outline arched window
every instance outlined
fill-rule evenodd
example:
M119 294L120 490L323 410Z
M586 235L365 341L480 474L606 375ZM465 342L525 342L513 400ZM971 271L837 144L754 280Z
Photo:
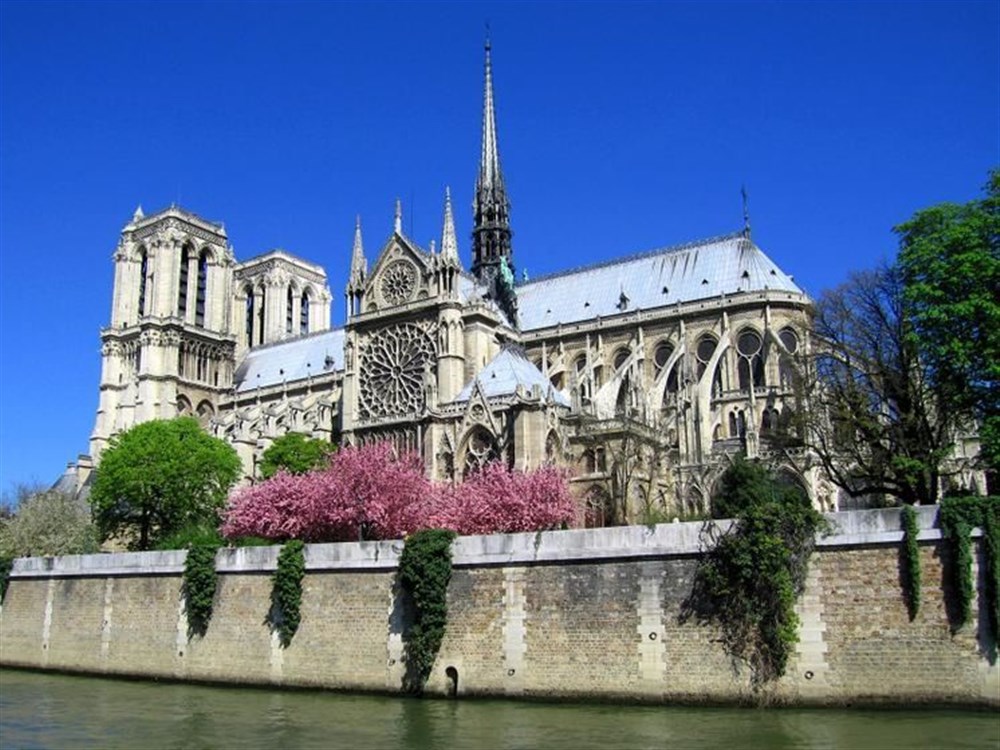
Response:
M293 309L294 295L292 287L290 285L287 290L286 301L286 312L285 333L291 335L293 330Z
M585 528L600 528L614 524L614 507L608 492L602 487L594 485L587 491L585 499Z
M464 461L463 477L466 477L487 464L500 458L500 451L495 439L485 428L476 427L469 436L466 442Z
M140 273L138 299L138 317L144 316L146 308L146 293L148 269L148 257L146 249L142 248L140 251Z
M190 246L186 243L181 250L178 296L177 303L177 315L183 319L186 315L189 275L189 270Z
M263 344L265 336L265 314L267 302L266 300L267 294L265 287L259 287L257 297L257 303L255 327L255 335L256 333L255 343Z
M705 334L699 339L696 349L697 373L697 380L701 380L715 351L717 343L716 339L709 334Z
M613 365L616 372L623 366L630 356L630 350L626 347L620 347L615 353L613 359Z
M763 344L760 335L754 330L744 330L737 339L737 350L739 354L738 367L738 376L739 388L745 391L751 388L758 388L764 386Z
M198 265L198 272L196 298L195 325L203 327L205 322L205 314L207 283L208 255L208 250L203 250L199 256Z
M730 412L728 417L729 427L729 437L733 438L739 436L737 424L737 420L735 412Z
M305 334L309 332L310 320L310 299L308 289L302 292L301 300L300 319L299 330L300 334Z
M555 464L561 451L560 448L560 442L557 435L554 431L550 431L547 437L545 447L545 459L547 464Z
M673 345L665 341L659 343L654 350L653 357L654 372L655 376L659 376L669 361L673 353L674 349Z
M796 369L792 358L797 354L799 346L798 338L795 332L790 328L785 328L780 331L779 338L788 353L780 355L779 364L779 381L782 388L787 389L791 388L795 383Z
M255 301L254 293L252 288L247 287L245 291L246 295L246 318L245 322L246 332L246 345L251 348L254 344L254 335L255 313L254 307Z

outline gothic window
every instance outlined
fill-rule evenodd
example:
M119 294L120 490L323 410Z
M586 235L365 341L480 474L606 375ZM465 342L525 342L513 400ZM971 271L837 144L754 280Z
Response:
M145 314L146 306L147 274L148 276L148 258L146 248L140 249L140 272L138 302L138 316L141 317Z
M380 288L381 296L387 305L392 306L403 304L412 298L416 287L416 270L410 262L403 260L396 260L388 266L381 279Z
M181 250L177 311L179 317L184 318L186 314L186 307L188 288L190 246L185 244Z
M782 354L779 359L779 381L782 388L785 389L791 388L795 382L795 366L792 358L797 353L799 346L798 338L795 332L790 328L785 328L780 331L779 338L789 354Z
M294 295L292 287L290 285L287 290L286 301L286 311L285 330L286 334L292 334L293 328L293 307Z
M177 410L179 416L184 416L190 414L192 410L191 403L184 395L178 397L177 402Z
M300 309L299 334L305 334L309 332L310 318L310 299L308 290L304 290L301 296L300 305Z
M196 298L195 325L203 327L205 322L205 313L207 282L208 258L208 250L203 250L199 256Z
M247 286L246 291L246 319L245 323L246 331L246 345L251 348L254 344L254 325L255 321L254 308L255 299L253 289Z
M658 377L667 364L673 353L674 347L668 342L661 342L656 347L654 351L653 357L654 373Z
M185 347L183 343L178 347L178 364L177 362L178 375L182 377L185 375Z
M749 390L751 386L757 388L764 386L764 366L762 352L763 344L760 336L755 330L744 330L737 339L737 350L739 354L738 365L737 363L739 388L744 391Z
M588 489L585 500L585 528L599 528L613 524L614 511L610 497L605 489L595 485Z
M256 317L255 323L256 343L263 344L265 336L265 313L267 304L266 299L267 295L265 287L259 287L257 296L259 299L258 306L255 311Z
M738 437L739 435L737 424L737 420L735 412L730 412L728 417L729 425L729 437Z
M427 369L433 374L434 350L432 339L417 326L412 324L400 324L384 330L369 340L362 353L360 365L361 414L367 418L416 413L423 405L423 386Z
M699 339L696 349L697 371L697 380L701 380L715 351L717 343L716 339L709 334L705 334Z
M617 371L623 366L629 357L630 353L629 349L626 347L621 347L615 352L613 360L614 369Z
M463 477L467 477L487 464L500 458L500 452L495 438L483 427L476 427L469 436L466 442L464 462Z

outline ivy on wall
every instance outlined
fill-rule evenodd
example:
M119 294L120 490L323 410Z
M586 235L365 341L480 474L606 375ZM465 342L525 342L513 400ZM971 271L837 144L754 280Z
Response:
M447 589L452 569L451 544L456 534L451 531L439 529L420 530L406 538L399 565L400 584L412 603L414 615L411 626L403 633L407 667L406 689L414 693L420 693L433 666L444 635L447 619Z
M12 558L0 557L0 603L1 605L5 596L9 581L9 577L13 562Z
M971 532L974 527L982 528L985 539L985 599L989 620L995 635L1000 635L1000 530L1000 497L943 498L940 505L939 524L951 550L952 570L952 582L957 598L955 627L960 627L968 621L971 614L971 604L975 589L975 583L972 576L972 555Z
M712 623L720 628L722 646L729 655L746 663L750 668L751 687L756 691L784 675L789 657L798 639L798 617L793 608L804 588L808 565L817 533L825 533L828 525L800 489L781 484L766 468L754 462L738 459L723 476L712 502L717 516L723 512L734 519L726 531L712 523L706 528L713 537L711 547L699 562L691 595L683 604L682 621L693 615L702 623Z
M290 540L282 547L277 560L277 568L273 576L272 601L272 625L278 633L282 646L287 647L290 643L300 624L301 614L302 581L305 573L304 544L301 540Z
M900 519L903 530L902 567L902 577L904 592L904 597L907 605L910 621L914 620L920 609L922 577L918 539L919 532L916 519L916 512L912 506L906 505L901 510Z
M205 634L212 614L215 594L217 587L217 574L215 566L215 560L219 545L215 544L194 545L188 550L184 568L182 589L185 601L189 635L196 634L201 636Z

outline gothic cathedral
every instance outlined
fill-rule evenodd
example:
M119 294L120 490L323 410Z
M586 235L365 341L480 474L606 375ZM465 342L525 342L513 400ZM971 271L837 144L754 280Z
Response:
M399 203L393 229L369 265L358 220L346 288L346 325L330 328L330 288L324 268L278 249L238 263L222 227L174 206L148 217L139 209L123 229L116 253L111 323L102 332L100 400L89 449L95 463L113 434L146 420L190 414L235 447L252 482L261 454L276 438L292 430L346 445L390 440L401 450L418 451L430 477L450 482L494 459L525 470L547 462L566 467L592 526L666 518L702 510L726 461L737 453L768 460L790 481L803 485L819 509L834 509L836 496L806 453L787 440L796 359L808 350L811 300L752 242L748 222L734 234L669 247L530 280L516 277L509 202L499 155L490 50L487 42L480 165L476 183L470 267L462 263L449 194L445 195L440 247L422 248L403 232Z

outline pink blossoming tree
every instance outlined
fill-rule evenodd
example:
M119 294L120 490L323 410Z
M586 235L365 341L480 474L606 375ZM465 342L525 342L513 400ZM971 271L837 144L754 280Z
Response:
M462 534L482 534L550 529L578 522L578 507L569 492L564 473L549 466L527 473L511 471L498 462L489 465L458 486L436 485L424 476L422 463L415 453L397 457L387 443L357 448L347 447L335 453L328 468L297 476L281 472L265 482L238 490L232 495L223 517L222 532L225 537L256 536L278 540L295 538L311 542L398 538L422 528L447 528Z

